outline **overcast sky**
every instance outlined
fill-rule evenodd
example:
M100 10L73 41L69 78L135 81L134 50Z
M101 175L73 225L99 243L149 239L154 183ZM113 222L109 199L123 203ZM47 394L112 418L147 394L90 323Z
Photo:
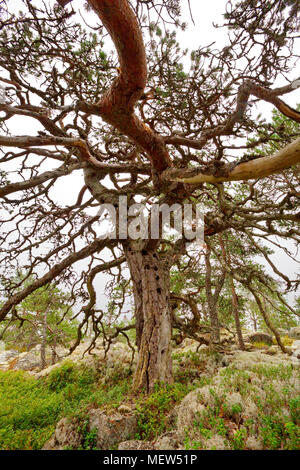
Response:
M195 24L193 26L190 16L188 5L188 0L182 2L182 19L189 24L186 32L178 31L178 38L181 48L195 49L215 42L215 46L224 47L227 41L227 32L226 28L215 29L212 25L212 23L222 24L223 20L222 15L225 11L226 0L212 0L208 1L190 0L193 18ZM67 203L73 203L77 197L78 191L82 187L83 183L82 175L77 171L75 176L72 177L72 188L77 188L74 192L70 190L70 178L64 180L69 183L67 187L63 184L59 184L59 197ZM18 117L13 119L13 131L16 135L27 134L36 135L38 129L42 129L34 125L31 119L26 120ZM298 268L295 263L291 262L283 253L278 251L272 258L276 265L285 272L289 274L295 274ZM75 11L81 10L84 17L93 23L95 19L95 14L84 11L82 0L73 0L72 4ZM103 286L104 282L107 277L103 275L100 279L100 275L96 283L99 294L98 298L100 306L103 307L105 303L103 292ZM295 106L295 104L300 102L300 90L296 91L286 96L285 101L291 106ZM260 103L257 113L263 111L265 116L270 116L273 106L266 103ZM21 0L15 0L10 3L16 11L23 8ZM291 79L297 78L300 74L298 69ZM35 0L32 3L38 6L39 1ZM280 86L286 83L276 83L276 86ZM79 265L84 266L84 261Z

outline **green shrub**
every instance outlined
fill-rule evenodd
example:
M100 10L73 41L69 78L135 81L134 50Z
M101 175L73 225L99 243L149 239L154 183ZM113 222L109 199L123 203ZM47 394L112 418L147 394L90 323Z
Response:
M97 429L95 428L91 430L88 429L89 425L89 421L86 419L81 422L81 423L78 429L82 437L82 445L79 450L96 450L97 438Z
M77 383L79 387L92 384L95 380L95 374L94 370L85 366L77 366L71 362L66 362L62 366L51 371L47 379L47 383L49 390L58 392L73 383Z
M269 347L266 343L262 342L254 342L252 343L252 347L253 347L257 349L267 349Z
M180 402L183 398L191 389L181 384L175 384L162 386L156 385L153 393L147 396L143 396L138 400L136 408L137 417L139 430L137 438L142 439L152 439L166 430L167 426L167 416L170 411L175 405L176 403Z
M233 450L243 450L245 447L245 440L247 436L247 430L244 428L240 428L242 429L237 430L233 437L232 442L232 446Z
M85 367L79 367L72 364L64 364L63 366L52 371L48 378L35 379L22 371L0 371L0 449L14 450L19 449L40 449L49 438L54 431L56 424L61 417L75 413L81 406L86 404L89 398L96 389L95 375L94 371Z
M300 396L299 396L295 398L294 398L289 401L289 407L291 415L292 418L295 424L300 425Z
M293 344L294 340L288 336L284 336L280 338L283 345L286 346L291 346ZM276 339L274 336L272 339L273 344L276 345L278 344Z

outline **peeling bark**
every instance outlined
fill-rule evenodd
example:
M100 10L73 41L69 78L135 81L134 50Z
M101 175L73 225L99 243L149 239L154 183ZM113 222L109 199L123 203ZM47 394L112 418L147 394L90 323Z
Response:
M203 172L192 171L197 173L190 177L184 177L184 170L167 170L162 179L168 179L172 181L195 184L204 182L215 183L230 181L237 181L262 178L280 172L293 166L300 162L300 137L293 142L282 149L273 155L259 158L249 161L240 163L234 166L226 164L222 170L223 175L206 174ZM182 177L180 177L180 172L182 173Z
M171 323L171 312L169 295L169 269L161 259L155 250L134 250L133 245L125 248L126 256L132 278L136 310L137 342L139 349L139 354L137 367L134 378L133 389L138 391L144 388L149 392L154 388L155 383L172 383L171 334L172 330Z
M120 65L118 78L114 82L108 91L94 107L86 106L91 112L92 108L96 114L100 114L103 119L136 142L146 151L156 171L160 172L171 166L171 160L162 137L141 121L134 113L134 107L139 98L143 95L147 80L147 68L145 48L141 31L137 20L127 1L121 0L89 0L90 4L98 15L114 42L118 55Z

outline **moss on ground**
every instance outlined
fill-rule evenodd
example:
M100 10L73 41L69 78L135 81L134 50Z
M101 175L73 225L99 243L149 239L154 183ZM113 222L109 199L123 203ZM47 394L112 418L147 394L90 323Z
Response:
M93 368L68 362L53 370L48 377L37 379L22 371L0 371L0 450L33 449L41 449L53 433L57 422L63 417L77 417L85 426L87 410L93 408L100 408L111 412L122 404L134 405L138 423L137 439L153 440L166 431L174 429L176 422L171 416L174 409L190 391L198 389L199 393L199 402L204 405L202 413L196 416L194 423L186 432L183 446L187 449L282 449L300 449L300 415L299 372L293 366L260 364L242 370L233 365L219 369L217 374L205 373L205 361L208 355L191 353L173 358L179 362L175 374L175 383L167 386L157 386L151 395L142 394L136 397L130 394L131 374L129 370L117 366L108 373L104 370L96 372ZM85 449L93 449L95 436L87 435ZM180 370L186 370L190 373L182 374Z

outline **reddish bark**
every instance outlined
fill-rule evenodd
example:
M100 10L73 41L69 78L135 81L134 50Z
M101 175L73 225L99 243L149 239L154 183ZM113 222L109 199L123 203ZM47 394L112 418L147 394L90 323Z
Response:
M71 0L57 0L57 2L61 5L59 6L65 7L69 2L70 4Z
M89 0L90 4L98 15L113 40L118 54L120 65L119 75L105 95L98 102L98 112L105 121L117 128L121 132L129 137L143 148L149 156L155 170L160 172L171 166L171 161L164 142L163 138L142 122L134 113L134 106L143 93L147 79L147 70L146 57L142 34L136 18L127 1L128 0Z
M237 99L236 109L223 124L213 128L204 129L199 140L180 138L174 136L162 137L141 121L134 113L134 107L138 99L143 95L147 79L147 68L145 51L142 34L137 19L127 0L87 0L101 20L114 42L120 62L119 76L108 91L99 101L97 106L79 102L78 108L99 115L106 121L143 148L151 161L155 172L160 173L173 165L166 147L166 143L172 143L200 149L213 137L231 134L235 125L244 116L250 95L253 95L276 106L282 113L291 119L300 122L300 113L284 103L278 96L294 89L294 82L285 87L270 90L251 81L247 80L240 86ZM202 179L196 182L213 182L254 178L254 175L235 171L235 177L231 178L225 173L219 180L210 174L208 179L201 175ZM270 166L270 170L266 173L258 174L261 178L279 170ZM298 162L293 160L279 167L280 171ZM63 7L70 0L58 0ZM254 165L254 173L256 173L256 164L251 163L249 172ZM193 183L194 181L185 178L186 183Z
M146 57L142 34L136 18L127 1L128 0L89 0L90 4L98 15L111 37L115 45L118 54L120 65L120 72L118 81L114 87L115 95L107 100L106 106L109 108L115 105L119 106L120 111L124 105L123 111L127 112L128 102L134 93L137 97L132 99L132 107L137 99L141 96L146 85L147 75L147 70ZM109 95L113 94L111 89ZM100 101L104 102L105 98Z

